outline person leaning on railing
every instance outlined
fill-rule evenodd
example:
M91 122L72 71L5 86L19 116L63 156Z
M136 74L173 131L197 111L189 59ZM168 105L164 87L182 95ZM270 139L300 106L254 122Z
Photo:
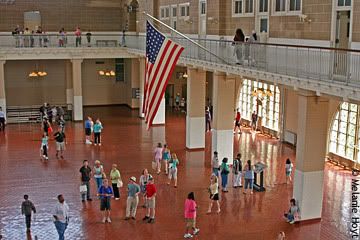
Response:
M237 62L235 63L238 64L242 64L243 60L243 52L242 47L245 40L245 36L242 30L240 28L236 30L236 33L233 40L233 44L235 48L234 51L234 55L236 55Z

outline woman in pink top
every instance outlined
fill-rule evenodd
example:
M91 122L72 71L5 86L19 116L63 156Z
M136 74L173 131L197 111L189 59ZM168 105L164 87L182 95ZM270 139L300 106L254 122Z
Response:
M199 232L201 230L198 228L196 228L196 213L197 205L194 198L194 193L192 192L190 192L185 202L185 214L186 228L186 232L184 236L184 238L191 238ZM191 228L193 230L193 234L190 233Z
M160 174L161 170L161 164L162 154L163 150L162 145L161 143L158 143L158 146L155 148L154 153L154 160L156 168L154 170L158 171L157 172L157 174Z

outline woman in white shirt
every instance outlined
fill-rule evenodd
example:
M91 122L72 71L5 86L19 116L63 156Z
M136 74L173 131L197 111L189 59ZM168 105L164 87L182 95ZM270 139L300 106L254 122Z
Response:
M217 212L219 215L220 211L219 194L218 190L219 188L218 181L218 177L214 175L212 175L210 179L211 183L208 190L209 190L210 198L209 208L208 209L207 214L210 214L212 209L213 203L216 203L217 207Z
M293 165L290 160L289 157L286 161L285 167L286 173L286 184L287 184L292 181L291 175L292 171Z

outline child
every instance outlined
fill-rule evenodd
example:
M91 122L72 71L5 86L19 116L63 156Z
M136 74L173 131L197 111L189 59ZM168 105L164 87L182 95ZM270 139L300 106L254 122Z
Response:
M286 184L287 184L292 181L291 176L293 165L290 160L289 157L286 161L285 167L286 173Z
M169 163L170 164L169 168L169 172L168 179L169 177L168 185L170 185L171 181L171 179L174 179L174 187L177 188L177 166L179 163L179 161L176 154L174 153L173 152L172 157Z
M284 213L284 217L288 223L292 224L296 221L300 219L300 210L296 203L296 201L294 198L290 200L290 207L288 211L288 213Z
M101 132L103 128L103 127L99 119L97 119L93 127L94 135L94 144L96 147L97 143L100 147L101 145Z
M167 145L168 144L164 144L163 150L162 153L162 159L165 165L165 173L167 176L168 172L168 162L169 162L171 157L170 153L170 150Z
M212 210L213 203L216 203L217 207L217 213L219 214L221 210L220 209L219 196L219 192L218 177L214 175L212 175L210 179L210 185L208 189L209 191L210 196L208 197L210 198L209 207L207 213L207 214L211 214L211 210Z
M36 209L33 203L29 200L28 201L29 196L28 195L24 195L24 200L26 200L22 202L21 211L22 211L22 215L25 215L26 224L27 232L30 232L31 224L31 218L32 212L36 213Z
M48 160L48 137L46 133L43 133L43 136L41 141L40 156L41 157L45 160Z
M153 162L155 163L154 170L156 170L157 174L159 175L161 171L161 162L160 162L162 158L162 152L163 150L161 142L160 144L159 142L157 146L154 150L154 160Z
M192 192L190 192L185 202L185 214L186 228L186 232L184 236L184 238L191 238L199 232L201 230L198 228L196 228L196 213L197 205L194 198L194 193ZM193 230L193 234L190 233L191 228Z

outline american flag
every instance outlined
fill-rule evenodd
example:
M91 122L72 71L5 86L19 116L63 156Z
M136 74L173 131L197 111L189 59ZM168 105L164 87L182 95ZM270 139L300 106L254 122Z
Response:
M153 121L165 92L168 82L172 74L178 60L184 48L167 38L156 29L147 20L146 51L145 83L144 92L144 97L143 110L148 129L152 125Z

